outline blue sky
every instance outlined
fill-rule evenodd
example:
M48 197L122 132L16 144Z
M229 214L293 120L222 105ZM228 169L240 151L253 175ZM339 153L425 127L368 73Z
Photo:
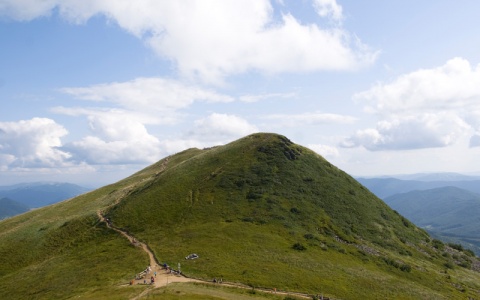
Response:
M0 0L0 185L31 181L67 181L90 186L99 186L119 180L164 157L191 147L206 147L227 143L254 132L276 132L312 149L353 176L368 176L433 172L479 173L480 137L480 37L478 33L480 2L473 0L458 1L248 0L161 1L85 0Z

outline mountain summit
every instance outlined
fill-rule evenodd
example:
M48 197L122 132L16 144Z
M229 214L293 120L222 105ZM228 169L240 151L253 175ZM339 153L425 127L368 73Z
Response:
M119 232L127 233L147 245L159 263L179 267L184 275L202 280L221 278L226 282L312 294L323 293L334 298L352 299L363 298L399 298L448 299L478 295L480 289L477 259L472 254L431 239L428 234L394 211L350 176L307 148L295 144L285 137L275 134L257 133L225 145L206 149L189 149L168 157L117 183L51 206L36 210L0 223L0 252L5 259L0 260L0 295L21 299L33 294L39 299L78 297L128 299L140 294L138 288L119 287L149 262L145 252L131 244ZM195 252L197 259L184 259ZM29 278L20 284L18 278Z

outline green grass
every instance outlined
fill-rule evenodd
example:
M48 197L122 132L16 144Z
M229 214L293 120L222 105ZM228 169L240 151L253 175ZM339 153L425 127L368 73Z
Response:
M229 287L224 285L200 284L194 284L176 283L150 292L145 298L153 300L156 299L199 299L206 300L229 299L246 300L265 299L282 300L289 297L292 299L306 299L290 294L273 293L273 290L265 291L258 289Z
M159 260L176 268L179 262L185 275L210 281L214 277L256 288L276 289L313 294L322 293L333 298L352 299L449 299L475 297L480 289L480 275L468 269L467 263L476 259L446 245L441 251L426 233L392 210L352 178L310 150L294 144L283 137L270 134L255 134L225 146L201 150L190 149L167 158L119 182L67 201L0 222L0 298L19 299L64 299L75 297L86 299L131 299L148 287L121 287L149 263L147 255L140 249L134 247L121 235L99 223L95 212L103 210L115 224L149 245ZM248 289L213 288L209 286L184 284L176 289L167 288L148 291L144 298L176 299L182 297L192 299L240 299L244 297L271 297L263 293L247 294ZM184 260L189 253L197 253L201 257L195 260ZM445 249L451 252L450 256L443 256Z

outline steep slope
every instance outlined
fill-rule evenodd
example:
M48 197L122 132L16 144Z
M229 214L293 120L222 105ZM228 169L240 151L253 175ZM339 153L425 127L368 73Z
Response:
M29 210L29 207L21 203L15 201L8 198L0 198L0 220L9 217L23 213Z
M400 194L385 198L385 202L419 226L426 228L437 235L456 238L463 240L467 243L473 243L476 247L480 247L480 194L475 193L454 187L445 187L435 189L420 191L416 191Z
M412 299L448 299L478 296L480 275L469 269L478 267L478 261L462 252L431 241L428 234L391 209L352 178L309 149L294 144L285 137L273 134L254 134L224 146L205 149L190 149L171 156L117 183L60 203L40 209L0 222L0 298L18 299L33 298L39 299L94 298L130 299L144 290L141 286L119 287L149 263L149 257L140 249L132 245L120 234L100 222L97 213L105 214L116 228L120 228L149 246L159 261L177 267L180 262L182 273L208 281L215 277L256 287L276 288L313 294L322 293L334 298L351 299ZM197 253L200 257L192 261L184 258L190 253ZM446 251L455 255L445 256Z

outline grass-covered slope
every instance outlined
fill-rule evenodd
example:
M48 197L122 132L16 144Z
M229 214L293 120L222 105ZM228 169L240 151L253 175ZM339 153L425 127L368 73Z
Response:
M0 299L66 299L74 296L78 299L103 299L115 294L117 299L127 299L138 294L138 291L128 290L118 286L127 283L135 273L145 268L149 261L146 253L130 245L126 239L99 222L96 211L105 209L113 204L129 190L134 182L125 180L115 185L108 186L80 196L76 198L22 214L0 222Z
M163 167L148 185L131 193L108 214L115 224L124 228L148 243L161 260L175 266L180 262L183 271L190 276L207 279L220 277L257 286L277 286L288 289L314 293L322 290L341 297L369 296L372 290L379 295L431 295L456 293L457 289L451 284L436 285L431 277L434 266L430 261L437 259L442 265L446 260L432 251L427 265L419 265L416 258L426 259L428 235L391 209L352 178L310 150L292 143L284 137L272 134L255 134L224 146L201 150L190 149L161 162ZM190 261L183 258L190 253L198 253L200 259Z
M284 137L272 134L254 134L224 146L207 149L190 149L167 158L117 183L60 203L40 209L0 222L0 299L130 299L140 294L142 286L121 287L148 264L148 257L142 250L133 246L122 236L98 221L97 211L103 211L115 224L149 245L160 261L175 267L180 263L182 271L189 276L210 280L215 277L231 282L238 282L255 286L315 294L320 293L338 299L458 299L478 296L480 277L472 268L478 268L476 260L468 254L431 240L426 233L392 210L352 178L310 150L292 143ZM216 297L204 296L206 288L182 288L179 295L187 294L193 299L237 299L238 293L229 296L227 290L212 292ZM152 299L175 299L172 293L165 290L149 293ZM196 253L201 257L194 260L184 260L189 253Z

